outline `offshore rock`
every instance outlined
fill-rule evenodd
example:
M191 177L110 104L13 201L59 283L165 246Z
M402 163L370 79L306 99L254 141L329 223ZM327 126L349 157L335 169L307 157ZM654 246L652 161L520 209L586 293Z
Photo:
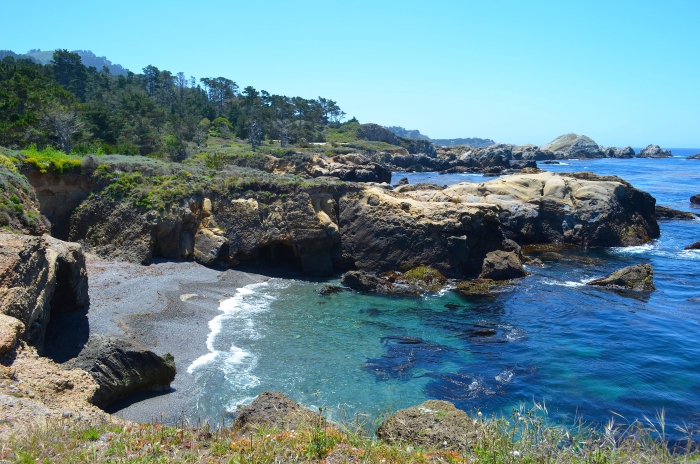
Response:
M404 273L391 271L377 275L361 271L349 271L343 275L341 283L351 289L363 292L374 292L386 294L392 294L418 296L427 292L437 292L446 286L447 280L438 270L425 266L419 266Z
M684 248L686 250L700 250L700 239L699 241L692 243L694 244L689 245Z
M693 195L690 199L690 203L693 204L700 205L700 194L696 194L698 195Z
M22 322L20 337L42 350L45 331L52 313L77 310L86 307L89 303L87 273L85 267L85 258L81 247L75 243L63 242L48 236L42 237L0 233L0 313L14 318Z
M648 292L655 290L653 282L653 269L651 265L647 264L641 264L621 269L604 278L598 279L587 283L587 285L600 286L615 289L619 289Z
M284 394L277 392L266 392L262 393L250 404L239 410L232 424L232 429L241 433L247 433L254 432L259 428L282 430L296 430L313 429L327 426L327 422L323 416L308 409L304 408Z
M694 160L700 160L700 153L697 153L699 154L689 156L685 159Z
M159 356L146 348L129 340L118 337L99 334L93 334L83 349L77 357L65 363L64 366L69 369L79 368L91 374L99 386L91 399L91 403L99 407L103 407L117 400L139 392L150 391L166 391L175 377L176 371L174 361L171 355Z
M638 158L667 158L672 157L671 151L661 149L658 145L650 144L639 152L637 155Z
M406 194L435 202L457 202L461 204L490 204L498 207L499 223L504 235L520 244L552 242L588 246L629 246L642 244L659 236L660 232L655 216L655 199L647 193L636 189L620 178L613 176L600 176L590 173L555 174L546 172L508 176L485 183L464 183L451 186L438 193L417 191Z
M523 269L521 261L516 253L498 250L487 254L483 262L481 275L479 276L481 279L502 280L506 280L523 277L529 274Z
M540 150L547 152L553 152L556 159L567 158L604 158L608 154L597 143L590 138L584 135L578 135L573 133L569 133L558 137L552 141L540 147Z
M388 443L409 444L426 447L435 447L453 450L466 450L471 448L477 439L478 422L468 417L465 412L456 408L452 403L436 400L429 400L417 406L397 411L379 426L376 436Z
M688 212L681 211L666 207L657 205L655 208L655 214L658 219L678 219L691 220L699 218L696 214Z

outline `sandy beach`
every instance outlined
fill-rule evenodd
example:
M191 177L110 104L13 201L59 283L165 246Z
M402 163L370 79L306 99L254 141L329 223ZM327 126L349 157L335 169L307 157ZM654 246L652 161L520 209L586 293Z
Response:
M126 336L160 354L171 353L175 358L177 374L171 390L163 394L146 394L110 405L108 411L125 419L140 422L158 421L173 423L184 417L192 423L197 421L195 392L197 388L194 377L186 371L194 360L207 353L206 340L210 330L207 323L217 315L220 301L230 297L242 286L267 280L265 276L232 270L211 269L192 262L171 262L159 260L148 266L102 260L96 257L89 257L87 265L89 278L91 306L81 322L89 324L89 332Z

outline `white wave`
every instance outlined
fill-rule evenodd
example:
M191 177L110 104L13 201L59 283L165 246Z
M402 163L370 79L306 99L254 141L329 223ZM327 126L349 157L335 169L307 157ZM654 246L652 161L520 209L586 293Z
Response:
M231 298L222 301L218 308L222 313L214 318L208 323L210 330L206 342L206 346L209 352L193 361L186 371L191 374L196 370L217 360L223 359L224 361L221 367L226 371L231 367L240 363L248 357L252 357L251 354L235 346L231 347L228 352L220 351L215 348L215 342L223 327L224 320L237 319L237 328L240 334L248 338L255 339L259 336L250 317L254 314L265 310L270 306L260 299L273 299L275 298L264 294L256 294L256 289L267 286L267 282L246 285L237 289L236 294Z
M656 243L648 243L641 245L637 246L621 247L614 247L610 248L611 252L619 254L635 254L644 253L652 251L656 247Z
M495 380L500 383L503 384L510 382L513 378L514 374L512 370L507 369L495 376Z
M544 284L547 285L559 286L573 288L585 286L589 282L594 279L585 278L578 281L559 281L554 279L544 278L540 281Z

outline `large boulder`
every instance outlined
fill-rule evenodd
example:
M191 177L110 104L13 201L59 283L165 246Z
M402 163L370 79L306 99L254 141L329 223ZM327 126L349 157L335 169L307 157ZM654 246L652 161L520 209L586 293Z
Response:
M262 393L250 404L238 410L232 425L232 430L244 433L254 432L258 428L281 430L296 430L311 429L328 426L323 416L301 406L282 393L266 391Z
M437 193L415 191L408 194L438 202L459 202L463 204L490 204L499 207L499 222L505 236L521 244L557 242L588 246L624 246L639 245L659 236L660 232L655 216L655 199L647 193L636 189L622 179L612 176L600 176L590 173L555 174L548 172L509 176L483 183L464 183L451 186Z
M63 242L48 236L38 237L34 236L0 233L0 313L15 318L22 323L20 336L41 351L43 346L45 332L52 313L79 310L89 305L88 282L84 255L81 247L75 243Z
M528 273L524 270L520 259L516 253L501 250L497 250L487 254L483 262L480 279L503 280L507 280L526 276Z
M646 292L655 290L653 279L653 269L651 265L647 264L640 264L638 265L626 267L615 272L606 277L588 282L587 285L600 286L615 289L620 289L636 291L642 291Z
M377 188L369 188L342 196L339 206L339 230L342 236L341 264L345 267L374 272L381 272L410 268L424 264L436 269L448 277L476 276L481 270L481 266L486 253L501 248L503 237L499 229L496 207L450 202L438 203L427 201L417 192L410 192L410 195L390 192ZM441 190L422 191L429 196L441 194Z
M411 444L423 447L435 447L453 450L469 450L476 442L479 422L471 418L463 411L458 409L450 402L435 400L429 400L417 406L397 411L377 428L377 436L386 442L393 444Z
M661 149L658 145L650 144L639 152L637 155L638 158L667 158L672 157L671 151Z
M690 203L693 204L700 205L700 194L698 194L690 197Z
M78 368L90 373L99 386L90 401L97 406L103 407L117 400L139 392L152 391L163 391L169 389L170 383L175 379L176 370L173 358L169 354L162 357L135 342L119 337L99 334L93 334L83 349L77 357L65 363L65 367L71 369Z

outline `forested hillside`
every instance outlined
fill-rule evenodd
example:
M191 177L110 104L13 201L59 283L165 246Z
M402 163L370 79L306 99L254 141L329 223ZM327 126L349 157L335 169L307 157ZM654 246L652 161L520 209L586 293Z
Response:
M17 149L26 148L35 143L37 147L54 146L69 154L93 153L143 155L181 159L188 157L188 146L199 146L208 134L225 139L235 137L247 140L254 148L265 139L279 140L282 147L290 143L322 142L328 129L339 125L345 114L334 101L325 98L309 99L272 94L248 86L241 90L235 81L224 77L206 77L201 79L148 66L140 74L114 75L107 69L84 65L80 54L58 49L49 64L44 65L27 58L6 55L0 62L0 145Z

